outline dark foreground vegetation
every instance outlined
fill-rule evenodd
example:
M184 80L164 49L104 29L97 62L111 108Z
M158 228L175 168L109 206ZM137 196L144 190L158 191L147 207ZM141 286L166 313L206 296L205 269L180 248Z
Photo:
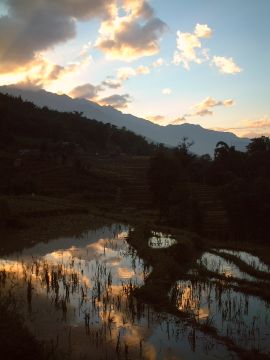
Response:
M238 151L233 147L221 142L217 144L213 160L207 155L199 157L193 154L189 150L190 145L185 138L177 149L169 150L161 146L151 159L149 174L154 201L160 211L161 218L172 226L183 227L200 232L207 230L205 226L210 214L212 218L212 225L221 225L216 230L216 235L238 240L259 241L268 242L269 232L268 220L270 216L270 139L264 136L252 139L245 152ZM207 211L208 206L212 208Z
M241 152L222 142L217 144L213 160L209 155L199 156L192 154L189 140L183 138L176 149L169 149L162 145L149 144L144 138L124 129L118 129L111 125L88 120L78 113L61 113L44 108L40 109L28 102L24 102L20 99L0 94L0 167L1 171L0 186L0 254L5 254L40 241L46 241L54 237L68 235L78 235L90 226L96 226L107 218L136 225L135 229L129 233L128 241L139 256L153 269L142 288L136 288L132 294L140 301L152 304L155 308L185 318L184 314L175 309L175 305L168 295L173 285L180 279L208 282L209 278L215 279L218 289L227 288L270 301L270 292L263 281L269 281L269 274L253 267L234 255L218 250L226 248L251 250L269 265L268 220L270 216L270 140L266 137L252 139L246 152ZM0 337L15 328L23 335L18 338L18 349L27 354L32 346L31 358L43 359L43 349L21 324L21 319L16 316L16 311L1 311L8 308L3 301L0 305L1 321ZM243 271L258 279L253 281L226 276L207 269L196 262L206 250L235 264ZM167 249L149 249L148 240L153 230L172 234L178 242ZM210 324L194 324L194 327L210 332L220 341L228 341L228 347L237 352L245 359L260 357L256 354L244 351L228 340L220 337ZM4 348L14 351L7 337ZM10 359L18 358L16 352L10 352ZM195 272L187 275L192 265Z

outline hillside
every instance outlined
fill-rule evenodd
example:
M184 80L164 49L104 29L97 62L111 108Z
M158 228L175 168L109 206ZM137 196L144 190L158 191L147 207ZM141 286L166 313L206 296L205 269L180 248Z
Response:
M109 203L123 202L133 204L139 201L143 204L146 197L147 189L146 185L147 157L155 150L156 146L148 143L144 138L124 129L119 129L112 125L94 121L90 121L77 113L62 113L45 108L41 109L29 102L6 95L0 94L0 167L1 171L0 186L0 193L12 195L31 194L48 195L64 197L74 194L79 194L82 198L95 203L105 201Z
M177 146L183 137L187 137L195 143L190 150L198 155L207 154L212 154L216 144L220 141L226 142L229 146L234 146L239 150L244 151L249 142L249 139L240 138L233 134L228 132L221 132L205 129L198 125L187 124L162 126L153 123L149 121L129 114L125 114L109 106L101 106L91 101L83 99L73 99L65 95L59 95L47 92L43 90L36 91L7 86L0 87L0 92L22 97L22 99L31 101L38 106L47 106L48 108L66 112L74 112L72 111L82 112L84 116L90 119L95 119L104 123L110 123L120 128L124 127L157 143L163 143L169 146Z
M0 124L1 128L0 137L0 146L3 150L14 152L25 149L33 149L42 151L46 153L53 152L59 153L62 148L65 147L65 152L77 152L81 153L86 151L92 153L114 154L123 153L131 155L148 155L156 147L150 144L141 136L135 134L125 129L119 129L109 123L105 124L94 120L91 121L80 114L76 112L61 112L50 110L45 107L41 109L32 103L7 95L0 94Z

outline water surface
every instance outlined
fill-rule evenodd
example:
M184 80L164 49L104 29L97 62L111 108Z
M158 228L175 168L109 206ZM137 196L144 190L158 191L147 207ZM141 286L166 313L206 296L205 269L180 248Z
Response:
M161 249L168 248L177 243L176 239L173 238L172 235L163 233L161 232L153 232L152 235L149 240L148 245L152 248L157 249Z
M117 224L114 225L83 233L80 237L60 238L47 243L40 243L31 248L4 258L0 259L0 272L5 275L5 280L1 285L1 290L16 296L18 307L26 318L27 325L40 340L45 341L52 351L61 351L71 359L88 358L113 359L117 358L136 359L210 359L228 359L236 357L223 344L193 327L186 321L182 321L171 315L154 311L151 307L137 301L132 294L136 287L142 286L151 271L128 244L126 238L130 227Z

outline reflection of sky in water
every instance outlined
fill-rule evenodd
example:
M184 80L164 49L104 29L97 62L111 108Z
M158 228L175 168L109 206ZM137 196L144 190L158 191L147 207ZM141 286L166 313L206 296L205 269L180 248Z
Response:
M270 307L262 300L253 296L248 296L242 293L229 289L223 288L221 283L204 282L178 281L171 294L179 310L186 312L195 317L196 320L203 323L205 322L216 327L220 334L230 337L242 347L266 352L270 351Z
M270 274L270 266L269 266L261 261L258 257L246 252L242 251L237 251L225 249L219 249L218 251L233 255L237 257L249 265L260 271L267 272L269 272Z
M27 323L38 338L51 341L56 338L60 348L67 349L72 344L72 358L78 358L89 351L93 358L100 358L100 353L104 354L104 343L113 349L111 354L106 353L107 359L114 359L117 339L120 339L122 356L126 343L130 359L138 359L140 355L145 359L207 359L209 354L218 359L227 359L231 355L224 346L212 340L208 336L196 331L196 336L190 336L192 329L178 320L165 314L158 314L149 307L138 303L133 296L128 296L135 286L141 286L150 270L145 267L143 263L130 248L125 239L129 228L125 226L115 225L87 232L76 238L63 238L52 241L46 244L42 243L36 245L17 254L13 254L7 258L0 260L0 270L4 269L12 283L6 285L6 292L11 287L19 300L22 312L28 316ZM33 288L30 292L31 301L27 303L27 290ZM92 351L99 351L98 355Z
M173 245L177 243L177 242L170 234L166 234L159 232L152 232L152 236L153 235L149 240L148 245L152 248L159 249L171 247Z
M204 266L205 267L210 271L223 275L227 277L234 277L251 281L257 281L256 277L251 276L248 274L243 272L233 263L229 261L228 261L220 256L207 252L206 251L198 261L199 264Z

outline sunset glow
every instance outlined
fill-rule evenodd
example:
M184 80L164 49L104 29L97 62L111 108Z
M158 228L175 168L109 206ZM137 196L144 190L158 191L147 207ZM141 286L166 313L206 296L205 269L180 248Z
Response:
M268 0L262 0L258 3L248 0L217 2L212 0L172 1L168 4L160 0L106 1L75 1L59 0L55 2L41 0L34 3L28 0L23 3L6 0L0 5L0 85L17 84L26 88L40 88L60 94L68 94L73 97L85 97L101 104L114 106L122 111L146 118L161 125L188 123L199 124L207 128L233 132L241 136L266 135L270 134L269 83L268 66L270 53L268 45L269 24L267 15L270 9Z

